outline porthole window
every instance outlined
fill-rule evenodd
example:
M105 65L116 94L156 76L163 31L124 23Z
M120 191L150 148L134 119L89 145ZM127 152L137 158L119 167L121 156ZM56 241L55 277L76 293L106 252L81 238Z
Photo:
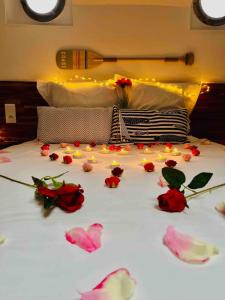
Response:
M193 3L194 11L198 18L204 23L211 26L220 26L225 24L225 1L221 0L193 0Z
M65 4L65 0L20 0L24 10L29 17L37 21L42 22L49 22L56 18L63 11Z

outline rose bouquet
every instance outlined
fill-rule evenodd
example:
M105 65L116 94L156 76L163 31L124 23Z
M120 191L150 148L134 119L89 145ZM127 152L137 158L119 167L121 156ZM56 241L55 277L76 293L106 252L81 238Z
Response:
M115 84L117 93L120 99L120 102L119 107L122 108L127 108L128 106L128 96L129 90L132 85L132 81L130 79L124 78L120 78L122 79L117 80Z
M78 185L71 183L67 183L64 181L60 182L56 179L66 174L64 173L54 177L46 176L40 179L32 176L32 179L34 184L30 184L19 181L0 174L0 177L29 187L35 189L35 199L40 202L43 206L44 210L44 215L46 216L56 207L58 207L69 214L78 210L82 207L84 200L83 190L80 185Z

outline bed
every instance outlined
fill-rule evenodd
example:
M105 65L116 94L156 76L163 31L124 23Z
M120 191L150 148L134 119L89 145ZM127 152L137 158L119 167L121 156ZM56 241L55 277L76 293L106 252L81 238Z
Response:
M157 162L154 157L163 150L163 145L156 145L149 156L155 165L155 172L150 173L144 172L140 162L144 155L134 145L130 154L123 156L116 154L105 155L98 152L94 153L98 161L90 173L83 172L81 167L88 154L84 152L85 157L76 160L70 165L61 164L62 149L57 145L51 145L51 151L58 151L61 160L53 162L46 157L40 156L40 145L34 140L4 149L0 157L7 157L9 161L0 165L0 173L32 184L31 175L39 178L48 175L53 176L69 170L62 178L69 182L80 183L84 191L85 201L83 207L74 213L67 214L56 207L47 218L43 217L41 207L34 198L34 191L28 187L0 178L0 232L5 238L4 244L0 245L0 300L33 300L40 299L49 300L80 299L80 292L89 291L110 272L122 267L127 268L138 283L133 300L202 300L224 300L225 289L224 285L225 267L225 221L224 216L215 210L216 204L225 200L225 187L192 199L189 204L190 208L181 213L166 213L156 208L158 194L163 194L168 189L158 186L158 182L164 162ZM186 263L178 259L163 244L162 239L169 224L178 230L218 246L219 253L208 262L201 265ZM225 182L225 158L224 145L213 143L202 145L200 140L191 137L191 142L200 147L201 155L187 163L183 161L181 156L174 157L178 163L177 168L185 173L188 180L200 172L210 172L214 174L208 186L214 186ZM93 253L88 253L76 246L69 243L65 238L65 231L80 225L85 228L94 223L103 224L102 247ZM119 160L124 171L120 186L115 189L110 189L105 186L104 181L111 171L109 166L112 160ZM181 144L176 147L183 153L188 153ZM165 154L169 159L171 154Z

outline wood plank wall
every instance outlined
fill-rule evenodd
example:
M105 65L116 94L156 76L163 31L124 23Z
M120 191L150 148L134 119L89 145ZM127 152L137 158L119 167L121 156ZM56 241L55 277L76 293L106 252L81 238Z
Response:
M30 140L36 138L37 122L37 115L36 106L44 106L48 105L44 99L40 95L37 90L35 82L13 82L0 81L0 148ZM210 88L209 92L200 95L196 105L190 117L191 119L191 134L200 138L208 138L211 140L221 143L225 145L225 84L209 84ZM4 104L13 102L16 106L17 122L16 124L5 124L5 111Z
M201 94L198 99L195 107L190 117L191 121L191 135L201 138L207 138L211 140L225 145L225 84L216 84L210 83L212 84L208 84L210 88L209 92Z

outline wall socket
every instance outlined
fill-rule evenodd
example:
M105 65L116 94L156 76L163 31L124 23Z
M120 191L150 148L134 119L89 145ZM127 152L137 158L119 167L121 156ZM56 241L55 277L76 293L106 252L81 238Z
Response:
M5 104L5 115L6 123L16 123L16 108L15 104Z

